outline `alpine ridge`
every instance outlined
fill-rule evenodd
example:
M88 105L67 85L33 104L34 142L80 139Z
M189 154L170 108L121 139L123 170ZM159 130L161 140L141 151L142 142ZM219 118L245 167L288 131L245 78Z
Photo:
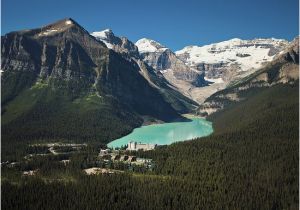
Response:
M119 37L115 35L109 28L105 30L91 33L95 38L104 42L110 48L117 52L121 53L126 54L127 57L130 57L145 63L147 66L152 68L152 70L148 70L155 73L161 80L166 80L162 82L168 85L169 89L171 88L173 92L179 92L189 98L190 100L184 99L186 106L193 107L196 103L191 101L195 100L188 91L194 87L201 87L205 86L209 83L204 80L204 74L186 65L179 59L176 56L170 49L157 42L156 41L144 38L139 40L134 44L125 37ZM174 108L179 111L191 109L189 108L182 108L178 109L178 105ZM184 105L180 105L181 108ZM167 91L163 91L164 93ZM189 104L193 106L187 105Z
M183 92L181 88L178 88L178 79L174 82L167 77L165 77L164 71L160 71L151 63L144 59L141 53L136 45L125 37L119 37L114 34L111 29L106 29L106 30L97 32L93 32L90 34L97 39L103 42L110 48L116 52L121 53L126 59L133 60L138 63L141 73L147 81L159 90L164 97L166 101L170 103L174 109L181 113L192 112L197 104L193 99ZM194 81L194 76L199 77L198 73L194 71L189 71L189 68L186 66L179 60L175 56L173 52L172 55L175 59L175 61L179 62L179 66L173 69L177 70L178 77L182 76L181 77L181 81L187 83ZM158 43L154 41L150 43L154 44L159 48L164 48ZM168 63L174 63L173 61Z
M142 73L137 61L107 48L105 44L92 36L81 26L72 19L67 18L37 29L12 32L2 37L2 58L1 62L2 70L2 131L7 140L13 136L34 139L38 137L49 138L81 138L106 142L129 131L134 127L141 125L143 116L149 116L156 119L167 121L182 118L174 108L185 104L185 97L171 89L169 94L164 94L146 79L142 74L151 74L146 67ZM114 127L118 127L119 131L114 132L114 136L106 135L102 130L108 131ZM64 122L64 129L60 128L56 121ZM152 75L151 77L160 83L160 79ZM110 118L111 124L103 122ZM21 124L25 120L27 124ZM36 128L33 130L27 127Z
M254 92L260 90L280 84L295 85L299 79L299 37L297 37L278 54L274 55L274 60L265 64L264 66L248 76L233 83L225 89L217 92L206 99L204 103L200 105L198 110L198 114L206 116L223 109L236 103L247 99L248 95L250 95Z

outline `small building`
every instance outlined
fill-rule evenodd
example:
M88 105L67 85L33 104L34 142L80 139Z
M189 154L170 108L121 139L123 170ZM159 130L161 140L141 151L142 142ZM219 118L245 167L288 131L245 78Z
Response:
M151 164L152 163L152 159L142 158L138 158L135 160L139 163L147 164Z
M36 174L38 170L31 170L27 171L24 171L23 174L25 176L31 176L36 175Z
M128 158L128 155L123 155L120 157L120 161L124 161L128 160L129 156Z
M143 143L139 143L132 141L131 140L128 144L128 146L127 150L132 151L142 150L146 151L155 149L157 145L155 144Z
M143 166L147 167L145 168L150 168L153 164L152 159L142 158L136 158L136 161L131 163L133 164Z
M64 160L59 161L62 162L65 166L70 163L70 160L68 159Z
M129 156L128 158L128 162L135 162L137 158L136 156Z
M114 161L119 160L121 156L118 154L114 154L111 156L111 160Z
M110 150L108 149L100 149L99 156L102 157L108 155L110 152Z

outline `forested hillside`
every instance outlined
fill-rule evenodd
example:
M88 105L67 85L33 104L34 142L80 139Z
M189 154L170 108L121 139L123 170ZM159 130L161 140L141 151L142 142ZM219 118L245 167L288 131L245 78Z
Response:
M194 107L195 103L182 95L177 91L169 87L160 89L161 86L167 87L166 82L152 73L151 79L145 78L144 74L150 74L149 69L143 68L143 74L136 60L124 56L107 48L102 42L95 39L85 29L72 19L68 18L36 29L11 32L1 37L1 65L2 69L1 78L1 95L2 141L5 145L13 142L28 143L24 141L50 140L65 140L87 142L98 142L107 143L112 140L128 133L143 123L142 116L146 115L164 121L183 119L177 111L188 111Z
M7 209L38 209L42 207L46 209L298 209L298 127L299 123L298 82L292 85L279 84L271 88L261 89L246 100L210 117L214 124L215 133L211 136L186 142L178 143L149 152L141 153L141 156L150 157L155 160L156 167L153 172L135 173L128 173L110 176L106 175L92 176L81 175L80 168L89 162L89 153L74 160L74 164L67 167L53 167L53 163L48 163L41 172L41 175L34 178L23 178L13 185L9 180L18 175L11 176L2 181L2 208ZM45 177L50 176L51 171L59 171L65 177L70 177L63 181L46 181ZM16 174L11 171L3 171L8 174Z
M99 150L104 148L109 141L130 132L133 128L142 124L142 116L168 121L181 117L179 110L195 105L158 77L151 73L147 67L139 68L141 64L108 49L101 42L90 36L88 32L71 19L65 19L38 29L15 32L10 33L2 37L2 64L4 71L1 77L2 108L1 113L1 207L6 210L41 209L53 210L60 209L117 209L145 210L150 209L193 209L298 209L299 197L299 45L294 46L260 71L213 95L211 99L222 103L224 106L208 116L208 120L213 122L214 133L209 136L158 147L150 151L117 151L124 154L136 155L137 157L151 159L151 165L135 165L130 162L112 161L100 158ZM106 171L97 175L89 175L85 170L96 167Z

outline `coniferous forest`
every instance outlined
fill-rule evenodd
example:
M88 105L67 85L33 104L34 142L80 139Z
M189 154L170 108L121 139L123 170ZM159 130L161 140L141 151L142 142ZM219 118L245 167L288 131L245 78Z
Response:
M299 170L298 166L299 140L298 128L299 124L299 81L292 85L277 84L271 88L260 89L243 101L235 104L209 117L214 126L214 133L207 137L160 147L154 150L146 152L138 152L141 157L152 158L155 163L153 170L144 170L140 168L134 168L118 174L86 175L81 170L95 165L100 145L93 142L79 153L75 153L66 157L62 155L54 156L41 156L14 167L2 166L2 209L9 209L175 209L298 209L299 198L298 183ZM15 161L29 149L24 145L20 145L19 154L3 153ZM20 171L39 169L36 176L23 176ZM70 157L71 163L65 166L59 161ZM122 169L122 165L113 165L114 169ZM12 141L10 147L16 143Z
M91 33L70 17L37 28L8 32L1 38L1 208L7 210L174 210L267 209L274 210L299 209L299 36L292 41L276 38L244 40L237 38L202 46L188 46L175 52L154 40L143 38L134 43L125 37L117 37L110 29ZM116 15L117 23L129 15L134 15L134 22L146 31L151 28L149 24L138 24L136 17L141 18L145 6L136 4L144 8L137 10L131 6ZM188 2L182 4L196 10L181 16L183 24L185 16L197 26L202 18L193 15L204 15L198 7L192 8ZM220 25L214 38L207 34L201 38L223 40L225 34L238 32ZM77 4L65 5L64 1L55 4L52 0L44 9L54 5L59 14L66 14L66 8L71 9ZM153 130L135 136L130 136L142 126L170 122L174 124L152 125L158 130ZM100 11L110 17L123 5L120 0L114 10L105 8L101 1ZM295 18L283 20L282 34L287 34L288 28ZM269 8L268 2L268 10L277 15L270 18L269 26L274 25L278 13ZM173 14L169 14L155 22L155 32L158 32L156 24L165 19L169 21ZM181 9L174 2L165 4L165 8ZM282 9L292 9L295 4L286 4L287 8L282 8L272 1L272 6ZM255 11L267 12L263 7L253 3ZM183 37L174 35L173 43L183 41ZM121 148L109 148L114 140L122 142L116 145ZM35 16L39 10L34 7L35 12L30 12L29 8L23 10ZM280 18L293 16L285 11ZM11 19L18 18L18 12L14 12ZM259 29L266 28L264 24L254 26ZM6 16L16 10L13 6ZM91 7L96 8L98 4L94 1ZM206 119L194 119L204 115ZM21 24L19 17L14 23ZM156 16L151 13L151 22ZM220 22L222 18L213 14ZM26 1L24 8L31 4ZM290 32L289 38L296 35ZM229 9L234 8L231 2ZM238 12L246 10L234 9ZM260 19L256 24L262 24ZM278 25L274 30L278 32Z

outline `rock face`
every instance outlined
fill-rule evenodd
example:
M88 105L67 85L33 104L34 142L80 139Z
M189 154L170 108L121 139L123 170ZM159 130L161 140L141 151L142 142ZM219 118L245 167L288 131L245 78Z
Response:
M2 103L4 106L11 101L23 90L30 88L38 82L42 82L48 85L53 89L63 89L68 96L75 99L80 96L94 92L100 97L107 98L113 98L123 105L124 109L131 110L141 115L148 115L163 120L169 120L180 117L171 105L165 101L161 93L146 80L141 74L139 65L135 60L127 58L107 48L103 43L92 36L83 28L72 19L64 19L52 24L36 29L9 33L2 37L2 58L1 63L3 72L2 75ZM136 47L124 39L119 39L120 49L124 46L129 46L128 54L136 54Z
M97 32L93 32L90 34L96 38L96 39L101 41L105 43L107 47L114 50L115 51L124 55L128 55L130 57L136 58L138 59L139 58L139 54L137 46L126 38L127 37L118 37L114 35L114 34L111 29L107 29L102 31Z
M159 43L153 40L145 39L145 38L138 41L134 44L125 37L116 37L110 29L103 30L105 31L95 32L90 34L95 37L99 40L103 42L110 48L117 52L125 54L129 57L141 60L154 69L157 75L163 74L166 80L174 86L183 93L186 93L180 89L177 85L179 80L188 84L199 87L207 85L207 83L204 79L204 74L198 71L187 66L180 60L176 56L171 50L165 47ZM184 94L188 96L190 95Z
M2 81L4 85L5 93L1 101L5 101L7 97L12 97L18 94L23 88L30 87L37 79L48 80L52 84L59 80L64 81L73 88L74 92L84 89L89 83L94 83L98 73L102 70L98 67L96 72L94 68L107 59L108 51L104 44L98 42L90 36L84 29L71 19L65 19L52 24L48 25L38 29L28 30L9 33L2 37L2 53L2 59L1 63L3 72ZM23 80L20 78L27 78L27 80ZM96 56L98 58L93 60Z
M145 44L149 44L149 46L143 46L145 50L152 50L154 56L155 50L159 49L163 51L158 62L158 60L153 59L153 62L147 60L142 53L142 49L138 49L138 47L126 38L122 37L115 36L113 32L107 29L103 31L90 33L95 38L103 42L110 48L119 53L120 53L129 60L133 60L139 65L140 71L142 75L151 85L159 90L167 102L171 104L174 109L181 113L192 112L190 111L194 110L197 103L193 101L188 97L184 96L180 93L181 89L176 88L176 84L166 77L165 76L166 71L168 71L168 74L172 72L172 76L176 74L176 79L180 79L183 81L192 83L197 84L202 84L202 81L204 81L203 76L199 75L197 71L191 71L183 62L176 58L175 54L170 51L169 49L165 48L158 43L154 41L150 43L143 43ZM162 70L168 68L172 68L172 71L167 70ZM160 67L155 64L159 63Z
M265 88L273 86L279 84L285 84L292 85L299 80L299 36L283 49L280 54L277 54L274 58L274 60L268 63L263 67L247 77L238 81L225 89L217 92L211 96L202 104L200 106L198 110L198 114L205 116L209 115L230 105L238 101L244 100L246 98L247 94L251 94L251 92L261 88Z
M167 47L153 40L144 38L137 41L135 44L137 48L132 47L134 44L127 40L131 44L127 45L121 44L121 38L116 37L111 30L104 30L104 31L91 33L98 39L106 43L106 45L118 52L125 53L130 56L143 61L149 66L153 68L157 76L163 76L167 82L171 84L175 89L191 99L201 104L211 95L218 91L223 89L227 86L251 74L272 60L286 48L289 43L287 41L279 39L260 39L248 40L234 39L201 47L195 46L190 46L174 53ZM136 55L138 49L139 56Z
M176 86L177 80L179 80L187 82L194 86L200 87L208 84L204 79L204 75L200 72L193 69L186 65L179 59L177 57L170 49L153 40L148 39L144 38L137 41L136 44L139 50L142 60L143 60L157 71L159 71L164 74L166 79L174 85Z
M247 76L274 59L275 55L279 54L288 44L287 40L273 39L261 39L247 40L235 39L205 46L200 47L196 46L190 46L174 53L166 47L155 41L147 39L142 39L136 42L142 58L146 63L162 73L166 79L180 91L187 96L201 104L204 100L217 91L224 89L226 86Z
M270 38L272 39L265 39L243 40L235 38L230 40L204 46L189 46L182 49L183 50L176 51L176 55L187 65L197 69L202 72L204 72L207 80L222 79L226 84L244 77L252 73L259 68L260 68L266 63L273 60L274 56L284 50L289 43L286 40Z

